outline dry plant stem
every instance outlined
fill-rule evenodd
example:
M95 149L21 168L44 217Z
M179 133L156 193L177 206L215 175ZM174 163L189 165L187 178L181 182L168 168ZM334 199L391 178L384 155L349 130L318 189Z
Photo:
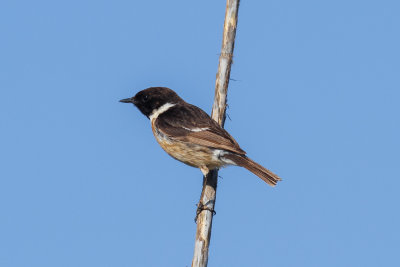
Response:
M219 61L218 71L216 76L215 95L211 117L223 127L224 126L228 87L233 54L237 23L239 4L240 0L227 0L222 45ZM205 208L197 217L197 227L194 252L192 263L192 267L206 267L208 263L208 256L211 233L214 205L215 207L218 171L215 170L210 172L204 179L202 192L199 204Z

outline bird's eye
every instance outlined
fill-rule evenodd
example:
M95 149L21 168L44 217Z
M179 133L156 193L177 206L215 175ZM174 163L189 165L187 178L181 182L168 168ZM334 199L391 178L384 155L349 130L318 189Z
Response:
M148 99L148 95L144 95L142 99L143 99L143 100L145 103Z

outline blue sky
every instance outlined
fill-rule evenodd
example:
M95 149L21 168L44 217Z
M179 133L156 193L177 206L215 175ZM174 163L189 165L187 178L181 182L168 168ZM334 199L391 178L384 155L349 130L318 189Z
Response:
M0 265L5 267L36 266L190 266L196 226L193 221L202 183L201 172L174 160L161 150L152 135L148 120L136 109L117 101L149 86L167 86L176 90L185 100L211 112L226 1L25 1L5 1L0 3L0 161ZM289 1L241 1L235 53L228 98L229 106L226 127L253 159L279 174L284 180L274 189L244 169L232 167L221 170L210 251L209 266L364 266L398 266L400 245L399 181L400 121L400 48L398 1Z

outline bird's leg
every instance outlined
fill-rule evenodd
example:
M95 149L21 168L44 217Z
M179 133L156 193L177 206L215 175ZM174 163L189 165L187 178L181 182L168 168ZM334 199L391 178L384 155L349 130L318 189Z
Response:
M195 219L195 223L197 223L197 221L198 217L203 210L207 210L213 213L214 216L216 213L214 209L208 207L207 204L208 203L204 204L202 200L203 200L204 193L207 183L207 179L210 172L208 168L204 166L203 166L199 168L202 171L203 175L203 186L202 191L199 202L197 205L196 215Z

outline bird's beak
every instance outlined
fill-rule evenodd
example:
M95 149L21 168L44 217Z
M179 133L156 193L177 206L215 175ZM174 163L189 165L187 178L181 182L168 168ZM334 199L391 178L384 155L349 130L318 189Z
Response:
M120 100L119 102L126 103L134 103L134 98L132 97L133 98L128 98Z

